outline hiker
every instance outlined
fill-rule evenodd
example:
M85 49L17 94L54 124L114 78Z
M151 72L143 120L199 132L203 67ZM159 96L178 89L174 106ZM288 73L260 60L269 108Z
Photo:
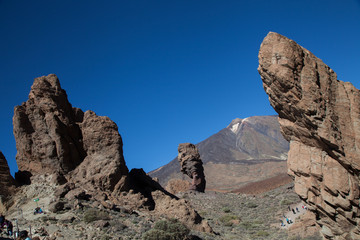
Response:
M34 211L34 216L35 214L39 214L43 213L43 211L40 207L36 207Z
M299 212L298 206L297 208L296 206L296 211Z
M12 236L13 232L13 223L12 225L11 221L4 219L2 224L0 225L1 229L7 228L6 229L6 233L8 236Z
M31 240L30 236L29 238L28 236L28 232L25 230L21 231L20 230L19 236L17 240Z
M293 214L296 214L295 209L294 211L294 207L292 210Z
M287 219L286 217L286 221L289 225L290 223L288 217Z

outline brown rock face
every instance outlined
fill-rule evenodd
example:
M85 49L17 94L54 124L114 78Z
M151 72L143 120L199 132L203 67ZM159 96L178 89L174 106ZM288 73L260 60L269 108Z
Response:
M101 116L97 116L93 111L87 111L84 115L83 120L80 126L83 138L84 150L86 151L87 155L83 161L72 173L72 180L83 185L90 184L92 188L94 186L100 190L104 191L108 190L112 192L119 182L118 187L123 187L123 184L119 183L122 178L124 184L124 179L128 174L128 169L125 162L122 149L123 143L116 124L107 117Z
M0 150L0 180L1 184L0 193L1 199L5 199L4 200L11 194L11 192L15 190L15 182L13 178L10 174L10 170L6 159L2 152Z
M53 74L36 78L31 88L29 99L20 106L15 107L13 121L17 152L16 160L20 172L31 172L32 174L43 173L52 173L57 172L64 174L72 170L82 162L86 154L82 146L82 136L79 126L76 122L76 114L71 105L68 101L66 92L61 87L58 78Z
M294 42L276 33L269 33L261 45L259 56L259 72L263 81L263 85L271 104L278 113L282 132L285 138L290 141L290 150L288 156L288 173L295 178L295 189L301 198L308 203L309 209L315 213L317 222L322 228L321 232L328 239L360 239L360 230L358 226L360 222L359 199L360 141L360 92L351 83L347 83L337 80L336 73L311 53Z
M192 184L191 182L190 190L195 190L200 192L204 192L205 190L206 184L203 166L203 164L200 158L200 155L196 146L190 143L182 143L184 144L179 144L178 149L178 160L180 163L182 172L187 175L192 179Z
M41 178L47 185L46 178L41 175L51 175L54 182L58 184L53 194L54 198L50 206L51 211L55 212L63 209L66 201L76 206L80 206L81 201L87 201L92 200L108 208L119 206L125 206L135 209L144 209L155 212L154 214L177 218L185 224L194 229L211 232L211 228L190 205L164 190L159 184L153 180L141 169L134 169L129 173L123 156L122 141L117 125L107 117L97 116L93 111L84 111L72 107L68 100L65 92L60 86L58 78L54 75L36 78L29 94L29 100L16 108L13 120L14 124L14 133L18 150L17 161L20 172L18 177L25 182L33 178L38 185ZM0 156L0 179L2 175L2 167L6 163ZM8 175L8 169L4 168L4 175Z

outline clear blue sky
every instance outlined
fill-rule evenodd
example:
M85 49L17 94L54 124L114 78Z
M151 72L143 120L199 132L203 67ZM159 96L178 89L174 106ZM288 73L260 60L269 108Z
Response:
M360 2L355 0L306 0L300 1L238 0L234 1L218 0L165 0L83 1L55 0L33 1L0 0L0 75L1 83L0 106L0 149L6 157L13 173L16 169L15 157L16 151L12 128L13 107L26 101L34 78L52 73L56 73L73 106L86 110L93 110L99 115L106 115L116 122L123 139L125 160L129 168L143 168L147 172L165 164L176 156L178 144L184 142L198 143L225 127L235 118L275 114L262 87L261 79L257 72L259 47L263 39L269 31L277 32L290 38L311 51L337 72L339 80L351 82L360 89L359 71L360 67Z

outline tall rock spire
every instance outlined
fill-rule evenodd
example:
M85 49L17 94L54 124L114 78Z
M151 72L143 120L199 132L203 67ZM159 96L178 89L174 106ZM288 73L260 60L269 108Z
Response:
M290 148L288 156L288 173L295 179L295 192L309 205L309 209L316 215L317 222L323 235L330 239L360 239L360 232L358 228L360 221L359 196L360 148L360 91L354 87L351 83L339 81L335 72L318 58L295 42L277 33L269 33L261 44L259 55L259 72L263 81L264 88L269 97L270 103L278 113L281 130L285 138L290 141Z

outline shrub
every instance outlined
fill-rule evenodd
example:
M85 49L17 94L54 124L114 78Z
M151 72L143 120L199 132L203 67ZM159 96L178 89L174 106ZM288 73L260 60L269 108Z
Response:
M281 199L280 205L283 206L288 206L292 204L294 202L292 201L287 199L283 199L282 201Z
M249 208L256 208L258 205L257 204L253 202L250 202L245 205Z
M145 240L183 240L190 232L190 231L186 226L179 222L175 219L171 219L167 220L161 220L155 223L154 228L146 232L142 235L142 239Z
M257 232L256 231L255 236L262 237L266 237L270 235L268 232L261 230Z
M223 223L226 226L232 226L233 224L232 220L239 220L239 218L237 216L233 215L223 215L223 216L219 218L219 221Z
M222 208L222 211L225 213L230 213L231 212L230 208L226 207Z
M109 214L103 211L98 210L93 208L89 208L91 209L87 209L84 213L83 220L87 223L89 223L98 220L109 220Z

